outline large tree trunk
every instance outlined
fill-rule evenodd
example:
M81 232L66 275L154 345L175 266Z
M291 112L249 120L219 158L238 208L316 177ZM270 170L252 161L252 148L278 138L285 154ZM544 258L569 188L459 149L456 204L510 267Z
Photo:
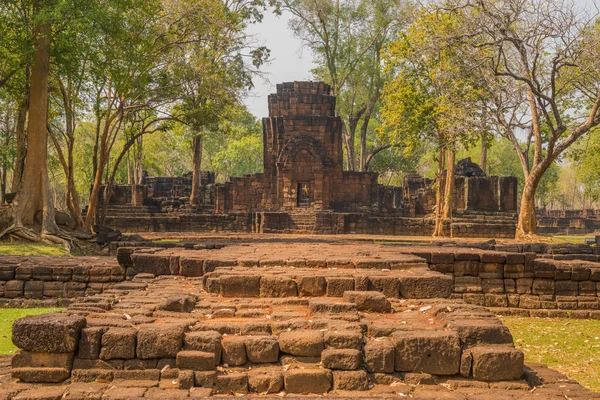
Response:
M519 239L525 238L531 235L535 234L537 225L535 202L535 188L530 184L526 184L523 190L517 227L516 238Z
M439 153L437 177L436 178L436 198L435 221L435 225L433 235L434 237L439 236L443 234L442 223L442 218L444 197L443 195L444 185L443 187L445 164L445 149L441 148Z
M454 203L453 194L454 190L455 176L455 156L456 154L454 150L448 150L448 158L446 178L445 186L444 207L442 217L442 222L449 221L451 220ZM443 223L440 228L442 234L446 234L443 231ZM452 237L452 229L450 234Z
M26 92L23 96L23 99L20 104L15 128L15 136L17 147L17 152L15 166L13 174L12 189L13 192L17 192L22 178L23 171L26 154L27 151L26 144L27 139L25 129L29 107L29 83L26 86ZM29 71L26 71L27 78L29 81Z
M372 113L372 108L369 106L363 118L363 123L361 127L360 136L360 171L366 172L367 168L367 158L369 154L367 150L367 142L368 128Z
M71 214L75 220L78 227L84 227L84 222L82 216L81 208L77 188L75 184L74 177L74 137L69 139L68 148L68 171L67 178L68 190L67 205L69 210Z
M531 171L525 182L522 195L516 233L516 239L522 239L530 237L536 233L537 223L535 200L535 196L539 182L545 171L545 169L537 168Z
M134 149L134 184L139 185L143 184L143 165L142 161L143 153L143 141L141 136L136 139L137 145Z
M66 177L67 183L65 198L66 205L73 219L75 220L78 227L83 227L83 222L78 195L74 180L74 161L73 157L74 141L74 136L66 136L67 146L67 158L65 158L64 153L53 131L50 128L48 131L49 135L53 142L60 162L63 168Z
M480 167L486 174L488 173L487 168L487 153L488 153L486 137L485 138L485 133L482 133L481 138L481 150L480 163Z
M346 125L344 123L342 124L343 134L342 132L343 143L346 155L346 171L352 171L356 168L354 162L355 154L354 149L355 131L350 130L350 132L346 129Z
M24 165L22 178L19 187L18 193L12 205L14 225L6 231L23 230L23 225L34 225L36 213L41 212L42 218L41 239L45 241L64 242L56 237L59 231L55 221L55 211L49 183L47 164L47 144L48 88L50 57L50 25L46 23L41 23L36 26L36 36L34 62L31 74L29 116L27 130L27 154ZM28 238L35 238L28 234Z
M7 186L7 171L6 166L2 166L0 169L0 204L4 204L6 202L5 198Z
M101 148L99 155L98 162L90 196L86 218L85 225L87 228L91 228L93 224L97 223L97 211L100 189L102 182L102 177L106 163L107 156Z
M190 200L190 204L199 204L201 201L200 191L201 185L201 165L203 145L202 135L198 135L194 137L192 144L193 150L193 158L192 181L192 186Z

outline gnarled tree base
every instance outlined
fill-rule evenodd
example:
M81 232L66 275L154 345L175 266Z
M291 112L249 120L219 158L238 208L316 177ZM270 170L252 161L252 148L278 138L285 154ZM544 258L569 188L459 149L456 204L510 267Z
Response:
M38 232L33 228L25 227L19 218L14 215L14 211L11 207L7 209L0 211L0 239L10 238L20 240L25 240L33 242L41 242L49 244L57 244L61 245L70 252L76 245L74 242L75 238L68 233L60 229L56 232L43 232L40 225L40 232Z

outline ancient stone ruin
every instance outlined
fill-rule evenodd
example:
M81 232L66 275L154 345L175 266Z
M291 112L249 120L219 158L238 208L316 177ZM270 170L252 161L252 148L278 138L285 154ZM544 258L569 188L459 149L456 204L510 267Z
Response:
M555 210L537 209L538 229L538 233L552 235L584 235L597 233L600 234L600 209L568 210Z
M524 244L507 250L500 247L481 250L466 247L396 246L324 239L286 240L271 235L222 239L207 237L195 242L117 242L110 244L115 257L80 257L62 258L0 257L0 301L12 306L67 305L66 311L22 318L14 323L12 341L21 350L12 358L11 377L0 374L0 399L103 399L207 397L213 395L272 395L327 394L343 397L410 396L427 399L532 398L593 398L594 394L544 366L524 364L523 352L514 347L512 335L495 314L599 318L600 263L583 260L585 248L574 249L568 261L553 249ZM586 257L600 257L593 249Z
M189 205L191 177L175 178L146 178L142 185L117 185L109 202L106 225L128 232L161 231L192 231L199 232L222 231L268 233L346 233L420 235L430 235L433 230L432 214L435 204L433 181L417 176L407 176L402 187L379 185L377 173L343 171L342 122L335 114L335 97L330 95L330 87L322 82L294 82L277 85L277 92L268 96L269 117L263 119L264 173L230 179L226 184L214 184L214 174L203 172L202 205ZM475 164L466 159L457 164L453 218L447 230L457 237L513 237L515 232L515 218L517 199L517 180L513 177L489 177Z

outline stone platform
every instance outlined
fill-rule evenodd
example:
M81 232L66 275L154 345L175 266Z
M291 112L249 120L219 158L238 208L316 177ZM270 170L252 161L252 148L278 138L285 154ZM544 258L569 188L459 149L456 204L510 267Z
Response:
M484 302L508 297L512 279L522 292L526 279L535 289L549 290L549 282L575 282L578 291L582 282L594 282L598 265L591 263L557 267L557 261L544 259L538 266L535 254L424 246L405 247L348 242L241 241L170 248L118 247L116 266L112 258L99 259L86 274L76 272L84 260L70 259L60 270L55 261L49 281L58 276L105 276L102 291L73 298L66 311L20 319L14 323L12 339L20 350L11 361L11 378L5 376L0 393L0 399L87 398L119 399L144 397L279 396L326 395L336 397L377 397L404 396L427 399L599 398L593 393L543 367L524 368L523 353L514 347L511 333L486 306L471 303L477 284ZM4 271L16 277L24 263L15 259ZM587 296L574 295L564 301L595 303L590 291ZM590 317L592 310L578 310ZM108 269L99 275L93 269ZM534 281L543 278L545 286ZM531 291L525 301L533 300Z

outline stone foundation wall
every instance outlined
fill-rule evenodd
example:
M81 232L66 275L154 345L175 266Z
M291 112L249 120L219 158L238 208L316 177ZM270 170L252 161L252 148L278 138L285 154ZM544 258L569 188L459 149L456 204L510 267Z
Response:
M563 261L539 258L533 253L518 254L514 253L475 253L471 252L437 253L422 254L428 261L431 269L454 277L454 298L460 298L470 303L495 308L505 308L514 310L516 314L523 315L561 317L600 318L600 264L583 261Z
M11 299L34 299L38 300L63 298L67 299L98 294L112 288L114 284L125 280L125 269L112 259L108 262L84 259L52 259L44 257L6 257L0 259L0 302L10 303Z
M545 234L584 235L600 231L600 210L594 209L587 209L583 210L537 210L538 226L538 233Z

